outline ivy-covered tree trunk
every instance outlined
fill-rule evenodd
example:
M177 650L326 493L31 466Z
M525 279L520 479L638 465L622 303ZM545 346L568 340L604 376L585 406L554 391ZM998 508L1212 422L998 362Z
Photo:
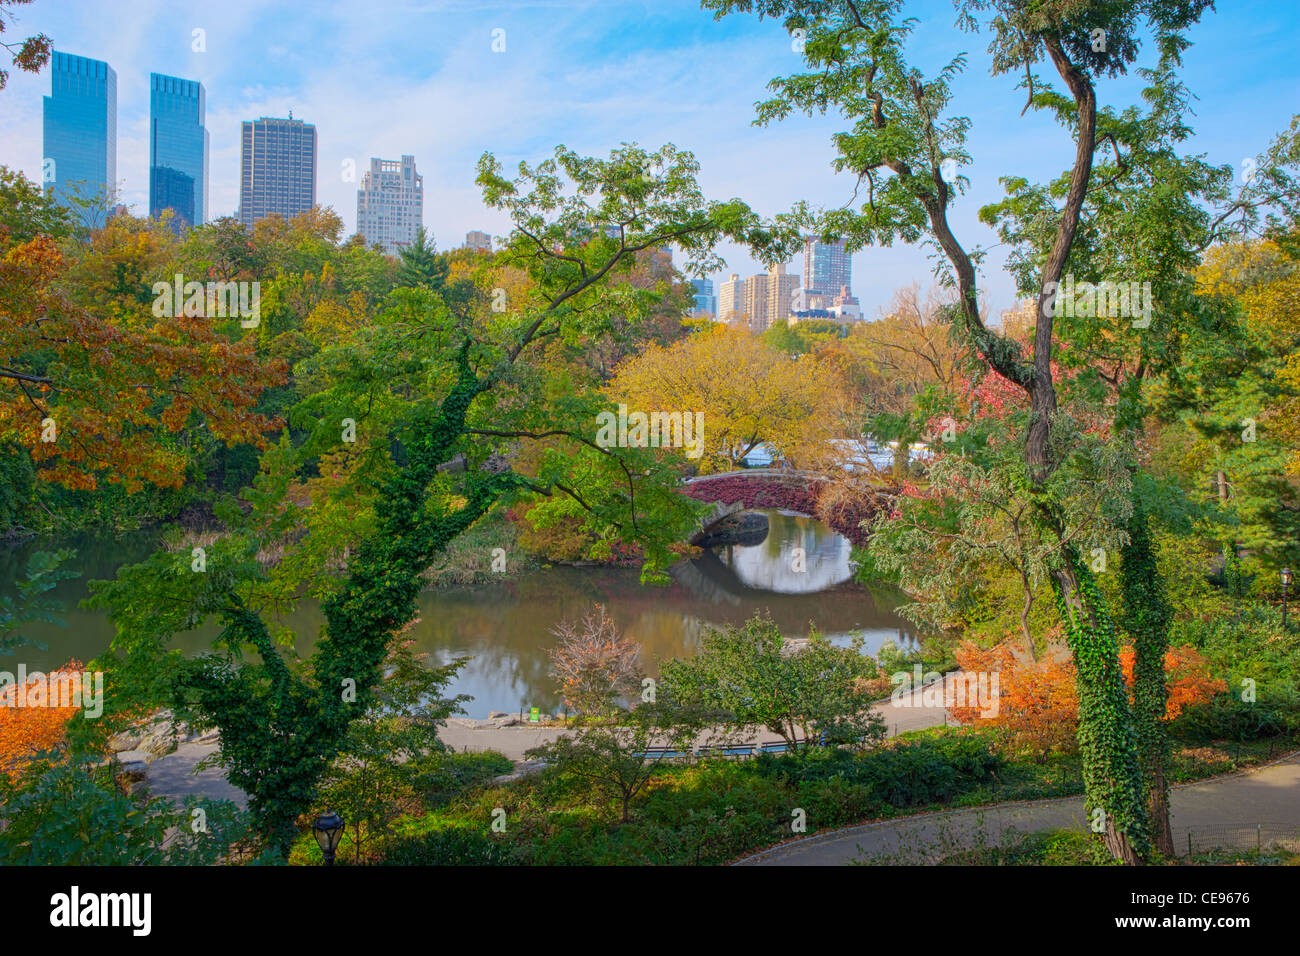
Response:
M376 506L377 531L354 552L344 587L324 603L326 625L307 679L294 674L285 664L260 617L235 601L223 615L231 642L254 644L262 658L262 667L236 669L209 659L199 662L186 684L198 691L199 707L221 733L223 758L231 781L249 794L251 809L266 840L286 855L296 834L295 817L315 799L318 783L341 747L350 723L365 712L393 633L414 617L423 571L448 544L484 514L517 477L511 474L470 474L462 491L466 503L458 511L431 511L426 493L440 463L450 458L463 436L468 407L487 386L473 375L462 348L459 379L441 404L417 416L407 464L389 478Z
M1105 845L1115 859L1131 866L1141 863L1149 853L1150 839L1137 746L1118 654L1118 643L1106 604L1089 570L1071 547L1067 552L1069 562L1053 571L1053 585L1076 670L1078 702L1078 734L1085 786L1085 809L1091 829L1100 811Z
M1135 501L1129 528L1129 542L1122 552L1121 582L1124 605L1125 626L1133 637L1135 650L1133 706L1134 725L1144 772L1147 808L1154 846L1162 855L1173 856L1175 851L1170 823L1167 774L1168 740L1164 722L1168 695L1165 661L1171 612L1157 568L1150 535L1149 518L1139 501Z

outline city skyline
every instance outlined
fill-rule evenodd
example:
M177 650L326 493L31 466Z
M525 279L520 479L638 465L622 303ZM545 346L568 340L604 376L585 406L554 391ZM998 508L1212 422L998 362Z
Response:
M239 123L254 116L303 116L319 122L318 202L334 208L352 234L360 174L370 157L416 155L426 178L426 204L439 212L425 223L439 248L454 248L468 230L507 233L505 217L484 211L474 179L476 158L488 149L506 165L545 160L559 143L598 156L628 140L653 149L668 141L697 154L703 191L711 198L742 197L767 216L785 211L800 199L830 207L844 204L853 193L852 176L832 173L830 136L841 126L837 117L794 118L771 128L753 127L754 106L772 77L798 70L799 60L779 23L739 17L716 22L693 1L609 7L585 3L425 4L404 7L400 30L391 16L360 16L351 4L324 4L305 21L258 0L231 0L214 19L202 5L180 3L149 11L37 5L17 13L17 29L49 33L56 47L115 64L119 74L117 180L125 182L123 201L140 213L148 208L148 73L190 77L207 88L207 125L212 135L210 220L238 210ZM982 270L990 313L1015 306L1016 294L996 235L977 220L979 206L1002 198L996 175L1007 171L1041 182L1055 177L1069 158L1069 137L1048 115L1004 106L1019 78L986 76L985 38L953 32L950 2L927 4L911 42L923 67L932 71L965 50L973 59L954 91L954 109L972 116L970 191L953 206L952 223L965 242L991 250ZM1300 29L1300 7L1244 2L1236 16L1212 18L1192 29L1184 74L1199 98L1193 150L1235 168L1264 149L1289 118L1285 106L1297 98L1287 39ZM49 92L49 69L36 76L14 73L6 93L8 111L0 118L0 162L41 181L41 96ZM862 311L873 317L900 284L931 281L932 263L927 249L900 245L854 253ZM732 271L745 275L765 270L744 250L726 243L718 248L727 265L709 275L716 284ZM1140 79L1106 80L1108 101L1137 102ZM1234 49L1250 48L1256 70L1237 70ZM504 30L503 52L493 52L493 30Z

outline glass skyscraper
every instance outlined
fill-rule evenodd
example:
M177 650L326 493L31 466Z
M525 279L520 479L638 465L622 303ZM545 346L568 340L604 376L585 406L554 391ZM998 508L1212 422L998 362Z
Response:
M159 217L166 208L174 210L174 226L178 229L206 222L208 203L209 159L209 134L205 127L205 88L196 81L151 73L150 140L150 217Z
M317 140L316 127L291 117L287 119L263 117L255 121L244 121L242 125L240 200L239 219L248 227L272 214L278 214L287 219L308 211L315 205L316 194Z
M43 99L43 183L48 194L65 205L74 196L104 201L105 209L116 193L117 74L106 62L55 51L51 55L51 94ZM101 225L93 209L81 213L85 225Z
M851 288L851 258L846 250L844 239L829 243L823 243L809 236L805 241L803 288L806 292L835 297L844 288Z

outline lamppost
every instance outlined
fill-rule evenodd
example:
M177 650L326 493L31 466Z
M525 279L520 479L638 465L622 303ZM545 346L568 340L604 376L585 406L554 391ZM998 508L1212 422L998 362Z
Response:
M1288 592L1292 579L1292 571L1288 568L1283 568L1280 573L1282 588L1282 626L1285 632L1287 628Z
M315 820L313 827L314 836L323 854L325 866L329 866L333 864L337 847L344 829L344 822L338 814L332 811L327 811Z

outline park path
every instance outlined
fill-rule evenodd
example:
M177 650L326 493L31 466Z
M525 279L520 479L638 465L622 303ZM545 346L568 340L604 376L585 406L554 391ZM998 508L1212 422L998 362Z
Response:
M927 855L979 844L996 845L1010 829L1029 832L1063 828L1085 830L1082 796L1052 800L1022 802L935 813L844 828L782 844L738 861L738 865L791 866L844 865L857 860L925 864ZM1219 845L1254 846L1257 825L1264 825L1263 840L1288 829L1294 837L1300 837L1300 753L1294 753L1267 766L1227 777L1180 785L1171 789L1171 808L1175 847L1180 855L1186 854L1189 832L1196 850Z

